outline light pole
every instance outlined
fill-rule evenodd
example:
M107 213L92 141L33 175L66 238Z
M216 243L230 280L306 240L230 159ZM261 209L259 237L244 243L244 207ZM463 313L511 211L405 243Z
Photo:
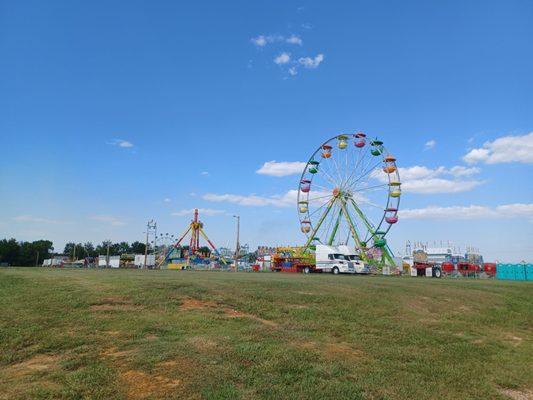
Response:
M236 215L233 215L233 217L237 219L237 227L236 240L235 259L235 271L239 270L238 269L238 260L240 248L239 238L240 232L240 216Z

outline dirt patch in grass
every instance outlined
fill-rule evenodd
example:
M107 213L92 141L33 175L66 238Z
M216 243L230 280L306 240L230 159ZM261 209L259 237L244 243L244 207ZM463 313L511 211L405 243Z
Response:
M229 308L224 308L224 312L227 317L232 318L248 318L259 322L265 325L273 327L277 327L278 325L276 322L268 320L255 316L255 315L242 312Z
M159 338L159 336L154 334L149 334L145 336L145 339L150 340L150 341L155 340Z
M10 376L17 377L28 375L38 372L50 370L56 368L60 360L60 356L45 354L38 354L29 359L11 366L7 369Z
M278 325L276 322L264 319L259 317L252 314L241 312L223 304L219 304L214 302L201 300L190 298L183 298L180 307L183 310L189 310L208 309L216 311L221 311L226 317L231 318L246 318L254 320L260 322L265 325L273 327L277 327Z
M149 374L138 370L128 370L121 373L121 378L126 385L128 398L137 399L142 399L148 397L160 398L167 394L175 391L182 383L180 379L175 379L162 376Z
M120 350L115 346L112 347L102 352L101 355L105 357L120 358L126 357L129 356L134 353L132 350Z
M219 344L213 340L203 336L195 336L193 337L187 339L187 340L193 347L199 351L204 352L208 352L217 349Z
M510 333L506 333L504 336L504 339L509 342L513 345L515 346L519 346L522 342L523 340L521 337L514 335Z
M533 400L533 390L529 389L528 390L506 389L499 389L499 392L503 395L509 397L510 399L517 400Z

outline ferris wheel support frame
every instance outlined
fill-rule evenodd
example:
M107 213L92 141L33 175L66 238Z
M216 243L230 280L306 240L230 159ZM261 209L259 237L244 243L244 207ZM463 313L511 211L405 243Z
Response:
M346 203L345 201L341 199L341 208L349 224L352 235L353 238L356 244L357 249L359 249L360 255L363 260L367 260L367 258L362 246L361 243L360 239L357 233L357 231L349 214L346 208Z
M328 203L326 209L317 224L313 231L309 237L304 247L304 252L308 250L310 244L313 240L315 236L316 233L322 224L332 207L335 200L335 198L332 198Z
M372 236L375 236L376 234L375 228L373 228L371 223L367 220L363 213L357 205L353 199L351 199L351 202L354 208L360 217L364 222ZM382 261L383 263L385 258L391 265L395 264L391 255L390 248L389 250L388 245L386 245L386 246L382 248Z
M335 225L329 239L328 240L328 245L332 245L338 229L341 219L342 214L342 210L339 210L339 214L336 221Z

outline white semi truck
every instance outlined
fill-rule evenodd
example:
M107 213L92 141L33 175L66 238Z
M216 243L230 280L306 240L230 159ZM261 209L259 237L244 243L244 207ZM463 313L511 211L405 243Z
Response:
M346 245L337 246L330 246L319 244L316 248L315 254L316 260L315 270L325 272L330 272L334 274L344 273L361 274L366 274L370 273L368 266L363 262L357 254Z

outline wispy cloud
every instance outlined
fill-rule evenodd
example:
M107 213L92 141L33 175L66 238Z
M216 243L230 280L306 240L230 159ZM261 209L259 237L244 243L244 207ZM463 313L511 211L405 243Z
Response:
M226 194L219 194L209 193L202 196L204 200L215 202L227 202L237 204L243 206L263 206L286 207L295 206L298 192L295 190L289 190L288 192L282 195L264 196L259 196L254 194L248 195Z
M522 136L504 136L492 141L484 143L482 147L470 150L462 159L469 164L481 163L492 164L516 162L529 164L533 162L533 132Z
M282 35L274 34L268 35L259 35L256 37L250 39L251 43L258 47L264 47L268 44L277 43L285 43L295 45L303 45L303 40L298 35L293 34L288 37Z
M307 163L297 161L293 162L278 162L274 160L263 163L262 167L257 170L256 173L264 175L267 175L279 177L298 174L301 174Z
M167 198L169 197L163 199L164 204L165 203L171 203L172 199L171 201L171 198Z
M324 55L320 53L313 58L311 57L303 57L298 60L299 64L303 65L305 68L312 69L316 69L324 60Z
M205 208L199 208L198 211L200 215L212 216L225 214L227 212L224 210ZM191 216L192 217L194 213L195 209L182 209L182 210L174 212L170 215L178 217L189 216Z
M44 217L40 217L29 215L20 215L13 218L14 221L19 222L35 223L42 224L47 224L56 225L69 223L66 221L57 220L53 219Z
M429 206L424 208L399 210L400 217L404 219L468 219L499 218L505 219L514 218L524 218L533 223L533 203L525 204L517 203L511 204L501 205L494 207L476 205L443 207L437 206Z
M275 64L279 65L288 64L286 63L290 62L290 54L286 52L284 52L275 57L274 62Z
M256 37L249 40L253 43L253 44L259 47L263 47L266 46L267 42L267 40L265 36L264 35L260 35Z
M208 176L211 174L207 171L203 171L199 174L201 175L204 176Z
M125 221L119 217L110 215L95 215L90 217L91 220L96 221L114 226L120 226L127 225Z
M107 143L110 145L116 146L122 148L130 149L134 147L134 144L129 141L121 139L114 139Z
M484 183L483 181L472 179L464 179L480 172L478 168L473 167L455 166L449 169L441 166L433 169L423 166L414 166L410 167L400 167L398 170L402 184L402 191L421 194L455 193L464 192L472 189ZM374 176L383 182L387 182L388 178L379 170Z
M436 141L432 139L432 140L427 141L424 146L425 151L426 150L429 150L434 149L436 145Z
M303 43L302 39L298 36L294 35L291 35L290 37L286 39L286 42L290 44L300 45L300 47Z
M266 35L262 34L250 39L251 43L257 47L262 49L271 44L273 49L277 49L278 55L274 57L274 63L283 67L282 70L287 76L293 77L299 74L298 73L300 68L304 68L310 70L318 68L325 58L324 54L320 53L313 57L302 54L302 51L297 49L297 47L303 47L303 40L299 35L293 34L289 36L277 35ZM300 54L293 55L285 50L290 46L292 46L293 51ZM248 61L248 68L252 64Z

